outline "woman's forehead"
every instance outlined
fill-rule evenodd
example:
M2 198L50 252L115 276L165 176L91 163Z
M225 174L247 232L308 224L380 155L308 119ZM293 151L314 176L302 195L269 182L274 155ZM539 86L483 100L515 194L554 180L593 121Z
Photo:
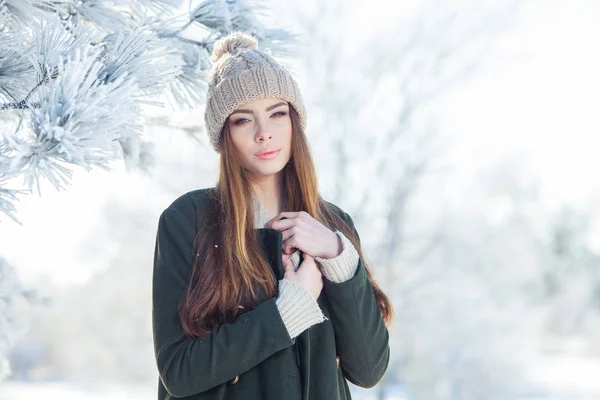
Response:
M257 99L241 105L237 107L234 111L242 109L251 109L260 111L264 111L269 107L279 103L283 103L287 104L288 102L283 99L275 97L264 97L266 98Z

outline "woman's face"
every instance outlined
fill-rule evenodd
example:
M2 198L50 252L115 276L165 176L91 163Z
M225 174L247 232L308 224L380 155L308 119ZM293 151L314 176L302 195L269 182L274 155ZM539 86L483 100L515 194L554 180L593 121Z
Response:
M275 174L281 171L289 160L291 155L291 144L292 128L288 102L278 98L264 98L244 104L230 114L226 122L228 126L233 144L238 153L240 162L251 178L259 178ZM271 151L271 154L264 154Z

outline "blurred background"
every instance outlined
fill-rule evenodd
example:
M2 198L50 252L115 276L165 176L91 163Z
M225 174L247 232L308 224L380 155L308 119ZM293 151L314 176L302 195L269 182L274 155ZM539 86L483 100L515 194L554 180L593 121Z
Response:
M356 399L600 399L600 193L598 143L600 128L600 2L595 0L441 1L264 1L279 25L288 26L300 35L296 52L284 62L299 81L308 112L308 133L317 166L322 196L346 210L354 219L376 278L391 297L397 310L391 332L392 358L385 378L372 390L351 387ZM23 310L30 315L27 331L10 350L11 375L0 384L0 400L47 399L156 399L157 373L151 340L151 272L158 216L175 198L189 190L215 185L219 158L209 146L203 128L203 107L187 113L149 107L143 135L154 144L155 168L149 173L127 171L122 162L111 163L112 171L75 171L72 185L64 192L42 185L42 196L25 196L17 204L18 224L8 219L0 224L0 260L14 266L23 285L36 290L45 300Z

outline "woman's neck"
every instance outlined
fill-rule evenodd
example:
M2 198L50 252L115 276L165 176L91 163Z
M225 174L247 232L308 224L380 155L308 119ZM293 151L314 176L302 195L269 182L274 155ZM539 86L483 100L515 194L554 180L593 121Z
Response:
M273 175L267 176L260 180L252 180L251 185L252 189L256 198L268 213L270 217L272 217L285 210L286 204L283 175L283 171Z

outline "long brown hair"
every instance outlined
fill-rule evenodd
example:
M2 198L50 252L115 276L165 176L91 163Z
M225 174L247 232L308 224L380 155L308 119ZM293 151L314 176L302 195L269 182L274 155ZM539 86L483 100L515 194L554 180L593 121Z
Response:
M203 337L222 324L233 322L241 312L250 310L257 306L259 291L271 298L277 294L277 281L266 258L263 254L254 229L251 187L244 169L240 163L230 136L229 128L226 121L222 132L220 174L213 196L214 209L207 212L196 237L194 265L188 289L179 309L179 315L186 335L190 337ZM373 278L363 254L359 239L355 231L332 205L321 198L318 192L317 177L308 141L301 127L297 112L290 103L289 107L292 127L292 140L291 159L284 169L285 194L289 210L303 210L330 229L341 231L355 246L363 263L385 323L389 325L393 311L391 302Z

